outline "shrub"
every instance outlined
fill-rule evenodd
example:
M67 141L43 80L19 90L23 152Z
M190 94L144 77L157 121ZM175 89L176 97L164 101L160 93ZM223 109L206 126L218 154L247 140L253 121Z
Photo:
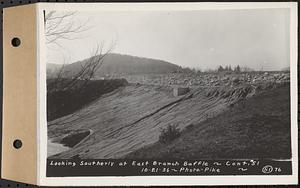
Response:
M168 143L179 137L181 133L180 134L180 129L175 125L170 125L166 128L164 130L163 128L159 137L159 142L164 143Z

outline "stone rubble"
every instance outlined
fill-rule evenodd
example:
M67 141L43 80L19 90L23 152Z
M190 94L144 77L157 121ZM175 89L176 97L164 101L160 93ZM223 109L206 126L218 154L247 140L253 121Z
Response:
M168 85L173 86L171 85L188 86L236 86L242 84L256 84L270 82L277 83L290 82L290 72L243 72L241 73L189 73L190 74L184 73L160 74L155 74L133 75L116 75L118 74L111 75L107 75L103 78L108 79L124 78L130 83L142 84L153 85Z

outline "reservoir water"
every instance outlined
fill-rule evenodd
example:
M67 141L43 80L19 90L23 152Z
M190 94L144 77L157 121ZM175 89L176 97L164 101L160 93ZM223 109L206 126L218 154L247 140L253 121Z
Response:
M70 148L63 145L59 143L55 143L50 140L48 140L47 143L48 148L47 151L48 149L47 153L47 157L63 152L69 150Z

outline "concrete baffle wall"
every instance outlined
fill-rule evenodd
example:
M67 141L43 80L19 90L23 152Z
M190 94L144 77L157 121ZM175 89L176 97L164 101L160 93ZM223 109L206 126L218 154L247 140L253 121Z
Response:
M178 87L174 87L173 90L173 94L175 97L179 96L184 95L190 91L189 87L182 87L176 86Z

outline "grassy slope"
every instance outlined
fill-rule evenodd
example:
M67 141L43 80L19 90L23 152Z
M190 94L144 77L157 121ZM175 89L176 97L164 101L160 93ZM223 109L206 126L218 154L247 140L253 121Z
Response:
M290 158L291 154L290 147L290 98L289 85L286 85L271 89L240 102L221 114L215 117L194 125L187 127L182 133L180 137L168 144L156 143L138 150L129 154L124 158L174 158L181 159L218 158Z

